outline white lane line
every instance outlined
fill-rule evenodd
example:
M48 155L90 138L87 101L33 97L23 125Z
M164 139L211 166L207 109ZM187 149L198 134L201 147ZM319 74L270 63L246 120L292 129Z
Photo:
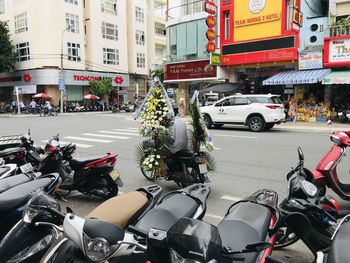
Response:
M87 148L95 146L93 145L83 144L71 142L60 141L60 145L62 146L65 145L69 145L67 144L72 143L76 145L77 147L82 148ZM47 142L47 140L42 140L42 142Z
M110 131L99 131L97 132L109 134L123 135L138 136L140 135L135 133L129 132L120 132L114 131L116 132Z
M127 129L134 130L138 130L138 128L132 127L127 127ZM116 130L116 129L115 128L115 130Z
M84 134L81 135L88 136L98 137L107 138L123 139L129 139L132 137L119 136L113 135L97 134L88 133L84 133Z
M113 129L114 131L129 132L134 133L138 133L138 129Z
M224 217L223 216L219 216L214 214L207 213L206 212L205 217L215 218L214 219L222 220Z
M251 136L244 136L234 135L218 134L213 134L214 138L215 136L220 137L225 137L238 138L253 139L257 139L257 137Z
M68 139L77 140L88 141L95 142L110 143L114 141L109 140L96 139L90 138L77 137L73 136L65 136L67 137L62 137Z
M225 196L221 196L221 200L222 199L230 201L235 202L242 200L243 199L235 196L223 195Z

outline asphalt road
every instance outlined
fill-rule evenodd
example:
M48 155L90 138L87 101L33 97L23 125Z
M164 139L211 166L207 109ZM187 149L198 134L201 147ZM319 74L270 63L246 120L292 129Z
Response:
M235 201L251 194L259 189L269 188L278 192L280 201L287 196L287 184L285 176L292 166L298 165L297 147L301 146L305 155L305 166L309 168L314 167L331 145L326 132L318 132L278 129L278 126L270 131L262 133L253 133L243 127L224 126L224 128L209 130L214 139L216 149L213 153L217 162L217 172L210 174L211 184L211 192L208 202L208 208L205 220L216 225L220 221L231 204ZM133 120L131 114L123 113L113 114L109 113L91 115L85 115L79 114L71 116L10 118L0 118L0 135L20 134L30 127L32 136L36 145L44 145L50 136L59 133L61 141L77 143L78 153L82 155L110 152L119 153L116 168L121 175L125 185L120 191L127 192L150 183L143 178L135 160L135 146L144 139L137 132L138 122ZM275 256L288 262L312 262L313 258L311 254L302 243L298 243L285 250L273 252ZM68 204L77 214L85 215L102 201L98 199L84 196L78 193L73 193ZM159 183L166 192L177 188L176 183L161 181ZM339 173L348 175L347 161L343 161L339 168Z

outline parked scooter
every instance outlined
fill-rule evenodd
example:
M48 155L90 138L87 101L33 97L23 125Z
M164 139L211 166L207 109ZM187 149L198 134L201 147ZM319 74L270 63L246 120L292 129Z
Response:
M277 247L285 247L294 243L301 238L304 242L315 255L318 250L323 250L328 248L331 242L331 238L337 226L339 217L338 212L339 207L337 201L330 197L323 197L321 194L322 189L318 189L314 184L314 180L312 172L304 167L304 156L301 148L298 148L299 158L299 162L298 166L290 171L287 176L289 193L287 198L282 201L280 208L283 218L280 231L278 233ZM309 226L310 235L305 239L301 233L304 227L303 221L307 221ZM285 232L281 231L283 227Z
M152 216L147 219L159 219L152 224L146 223L147 227L143 228L142 221L147 218L147 214L133 227L129 227L126 231L115 226L102 221L80 218L76 216L66 215L63 225L64 234L72 241L60 244L61 248L55 252L51 252L49 257L54 260L49 262L81 262L84 258L76 250L80 250L88 260L96 262L114 261L123 262L153 262L157 263L186 262L265 262L265 257L271 253L275 237L275 231L278 226L279 216L277 208L277 194L269 190L261 190L245 200L235 203L229 210L223 221L216 227L202 221L197 220L195 216L185 218L181 215L169 217L165 211L157 210L159 206L149 212ZM71 243L75 244L75 250L70 249ZM70 256L63 254L69 250ZM46 258L44 262L50 261Z
M343 123L348 123L350 119L350 112L346 107L342 106L338 112L337 114L340 122Z
M14 224L20 220L22 213L29 198L32 192L38 189L42 189L48 193L52 193L57 190L57 187L59 187L61 181L58 174L49 174L45 175L33 174L33 176L39 176L34 180L33 178L28 181L22 181L17 175L0 180L0 239L12 228Z
M167 167L166 168L163 174L156 174L153 170L149 171L145 170L143 163L145 159L151 155L153 150L154 144L152 140L148 140L144 142L145 147L144 154L140 161L140 167L141 171L145 178L151 181L158 179L172 180L176 182L180 187L186 187L192 184L197 183L201 183L210 182L208 177L207 162L205 157L204 152L195 153L189 149L185 149L177 152L163 159Z
M11 176L15 175L17 170L18 169L16 164L0 164L0 179L3 179L8 177Z
M114 170L117 154L113 153L109 153L91 156L73 158L69 160L69 166L64 165L62 152L59 146L59 140L58 135L51 138L45 147L45 153L39 166L39 171L43 173L49 173L58 172L63 181L60 190L68 191L69 192L65 195L68 196L70 192L76 190L84 194L98 196L106 199L118 195L118 188L124 185L118 173Z
M134 225L128 227L124 230L116 224L112 224L105 220L100 220L88 218L82 218L76 215L69 213L64 216L63 229L57 226L53 226L56 230L62 231L67 238L54 248L42 262L83 262L87 260L97 262L104 262L109 258L118 260L118 262L138 262L145 257L145 252L138 250L145 245L145 236L152 228L156 227L168 231L176 221L183 217L187 217L196 219L200 219L204 216L206 209L206 203L210 190L208 187L202 184L195 184L184 189L168 193L161 199L157 206L148 212ZM42 224L38 221L37 225Z
M58 225L59 226L63 224L63 220L65 215L61 213L60 206L57 201L41 191L37 191L29 201L23 213L22 219L13 227L0 243L0 262L38 262L48 250L58 237L57 234L50 224ZM136 223L149 211L155 206L162 192L162 188L157 185L152 185L140 188L135 191L116 197L109 199L94 209L87 217L95 218L118 225L123 228ZM46 222L41 224L36 227L36 222ZM112 214L111 209L118 212Z

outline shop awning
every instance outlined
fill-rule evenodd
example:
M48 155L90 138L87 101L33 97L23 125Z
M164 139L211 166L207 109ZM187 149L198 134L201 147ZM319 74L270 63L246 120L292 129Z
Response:
M318 69L314 70L304 70L288 71L279 73L263 81L263 85L277 85L298 84L312 84L323 81L323 80L327 75L331 73L331 69Z
M322 84L343 84L350 84L350 71L334 71L327 75L322 82Z

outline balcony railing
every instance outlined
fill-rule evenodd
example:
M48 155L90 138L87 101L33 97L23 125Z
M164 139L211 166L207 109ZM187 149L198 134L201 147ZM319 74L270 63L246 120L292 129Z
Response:
M350 25L343 25L339 26L330 26L329 29L329 35L330 37L339 36L350 35Z
M155 34L159 36L165 36L166 35L166 31L164 29L158 28L156 26L155 30Z

